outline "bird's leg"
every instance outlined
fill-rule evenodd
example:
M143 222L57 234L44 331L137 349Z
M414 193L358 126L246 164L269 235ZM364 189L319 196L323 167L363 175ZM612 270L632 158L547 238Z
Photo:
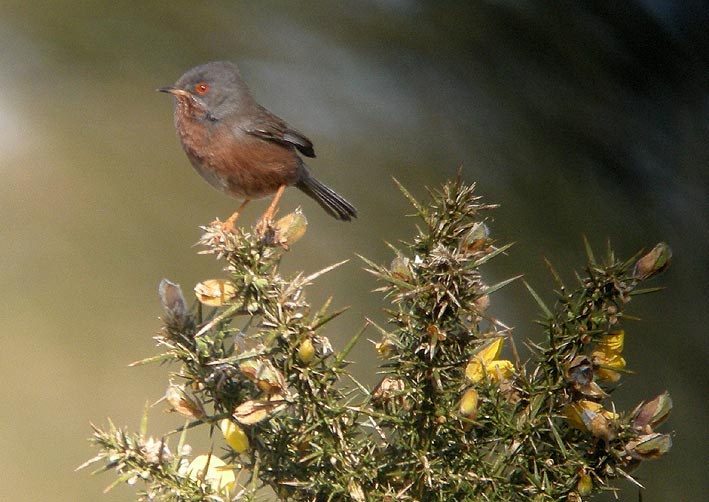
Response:
M263 215L261 219L256 228L257 232L263 236L270 226L279 201L287 185L281 185L276 192L274 197L271 203L266 211Z
M242 211L245 207L250 201L249 199L245 199L242 203L232 215L224 222L220 222L217 220L212 224L218 224L224 231L228 231L233 233L234 229L234 223L237 219Z

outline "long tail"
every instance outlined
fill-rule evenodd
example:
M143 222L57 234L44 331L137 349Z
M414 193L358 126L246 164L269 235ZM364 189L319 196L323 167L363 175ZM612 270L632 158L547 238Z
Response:
M357 216L357 211L354 206L337 193L310 175L305 175L302 179L297 182L295 186L317 202L329 214L338 220L349 221Z

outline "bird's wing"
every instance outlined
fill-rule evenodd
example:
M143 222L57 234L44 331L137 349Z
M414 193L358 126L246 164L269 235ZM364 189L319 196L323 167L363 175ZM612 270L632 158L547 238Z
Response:
M248 133L269 141L272 141L297 148L302 154L308 157L315 157L315 155L312 142L301 133L291 128L281 119L264 108L260 107L257 114L244 129Z

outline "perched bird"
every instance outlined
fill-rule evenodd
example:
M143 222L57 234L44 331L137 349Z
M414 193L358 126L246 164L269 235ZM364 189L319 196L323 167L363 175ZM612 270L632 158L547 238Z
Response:
M240 212L250 200L276 194L264 216L260 224L268 226L285 187L294 185L321 205L329 215L346 222L357 216L356 208L337 193L313 177L298 153L308 157L315 157L312 142L254 100L236 65L229 62L211 62L193 68L184 73L173 86L157 89L175 96L174 124L183 147L196 171L215 188L244 201L232 216L223 223L224 228L231 229Z

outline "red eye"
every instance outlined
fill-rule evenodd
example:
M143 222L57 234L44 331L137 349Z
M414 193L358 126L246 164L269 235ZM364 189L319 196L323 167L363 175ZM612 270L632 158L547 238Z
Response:
M209 86L206 82L202 82L195 85L195 92L198 94L202 95L206 94L209 90Z

